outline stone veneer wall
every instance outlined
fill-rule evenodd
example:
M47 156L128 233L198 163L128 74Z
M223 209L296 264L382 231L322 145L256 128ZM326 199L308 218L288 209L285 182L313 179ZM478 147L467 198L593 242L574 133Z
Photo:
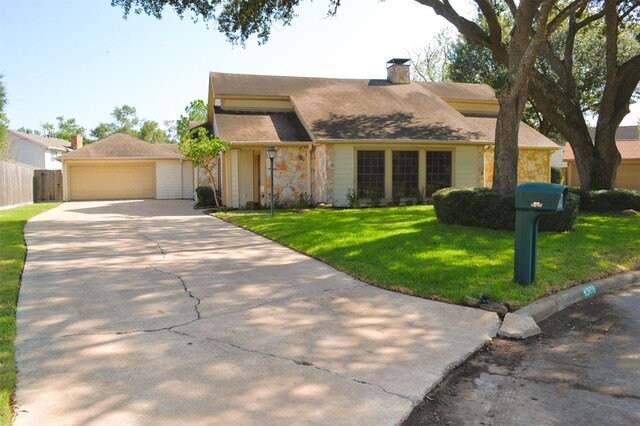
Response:
M333 203L334 168L334 158L333 145L316 145L312 155L312 182L313 202L318 203L322 202L327 203Z
M549 158L549 154L547 150L526 149L519 149L518 168L518 182L549 182L550 165ZM484 174L485 186L491 187L493 182L494 162L494 147L490 146L484 150Z
M287 204L297 201L301 193L308 192L308 170L307 159L308 147L279 147L274 162L274 182L275 180L274 192L280 195L281 202ZM271 186L270 175L270 160L266 157L266 191L270 191Z

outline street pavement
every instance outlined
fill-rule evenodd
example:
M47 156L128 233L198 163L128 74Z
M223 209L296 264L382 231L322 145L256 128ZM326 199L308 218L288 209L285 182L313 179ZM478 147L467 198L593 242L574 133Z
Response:
M543 334L539 337L521 341L496 339L455 370L425 398L406 421L404 425L429 425L438 424L469 425L640 425L640 281L610 294L604 294L584 300L549 318L540 324Z
M16 348L18 375L15 425L161 424L333 424L391 425L400 423L448 370L491 339L499 323L494 313L420 299L370 286L324 264L237 227L193 210L189 201L68 202L31 220L25 228L28 253L18 305Z

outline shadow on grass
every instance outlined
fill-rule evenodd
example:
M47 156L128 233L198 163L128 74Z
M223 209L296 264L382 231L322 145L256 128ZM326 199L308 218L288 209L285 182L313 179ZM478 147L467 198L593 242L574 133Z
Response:
M301 214L282 212L273 220L264 216L239 213L226 218L302 252L313 256L370 283L429 298L444 299L457 303L466 295L478 296L485 294L497 300L513 299L524 303L575 284L632 269L637 269L640 263L637 247L640 242L640 233L636 218L624 216L581 214L576 222L575 231L570 233L539 233L537 281L534 285L523 287L513 282L514 235L512 231L501 231L439 224L431 206L397 208L330 211L313 211Z

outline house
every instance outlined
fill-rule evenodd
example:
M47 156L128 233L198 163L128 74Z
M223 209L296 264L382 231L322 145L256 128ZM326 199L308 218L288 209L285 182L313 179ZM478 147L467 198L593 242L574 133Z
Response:
M268 192L270 188L268 146L273 145L277 150L274 166L274 190L283 201L294 201L303 193L308 194L314 203L323 202L343 206L347 204L347 192L356 190L363 198L376 191L387 202L396 194L404 198L413 197L421 189L431 192L442 187L468 187L491 186L493 174L494 137L496 118L499 106L493 90L486 85L410 81L408 59L393 59L387 63L387 80L316 78L210 73L207 126L220 138L231 142L231 149L223 155L218 163L218 185L225 205L239 208L254 203L268 204ZM518 180L550 182L550 154L560 147L522 122L520 128ZM199 174L200 184L206 183Z
M616 183L617 188L640 190L640 140L637 126L620 126L616 132L616 144L622 158L622 161L617 170ZM568 143L565 150L564 159L568 164L567 173L567 184L571 186L580 186L579 177L576 166L574 153ZM592 139L595 135L595 129L589 129Z
M62 155L63 173L63 201L121 199L193 199L194 187L194 171L191 161L180 155L177 144L152 144L122 133L117 133L101 140Z
M62 167L59 157L70 150L75 149L79 140L80 145L82 145L82 136L74 136L72 142L61 139L38 135L17 131L9 130L7 133L7 140L11 150L10 157L17 162L32 166L37 169L60 170Z

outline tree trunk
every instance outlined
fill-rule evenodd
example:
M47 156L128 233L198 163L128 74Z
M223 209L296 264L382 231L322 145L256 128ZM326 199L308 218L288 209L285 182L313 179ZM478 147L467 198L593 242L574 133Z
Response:
M519 130L522 113L527 96L526 90L521 90L519 93L511 94L509 90L505 90L500 96L500 107L496 125L495 144L493 190L494 190L506 195L511 194L515 191L517 183L518 149L518 142Z
M218 202L216 187L212 172L210 168L205 168L206 171L209 176L210 181L212 186L214 196L214 200L216 207L220 207L219 200Z

